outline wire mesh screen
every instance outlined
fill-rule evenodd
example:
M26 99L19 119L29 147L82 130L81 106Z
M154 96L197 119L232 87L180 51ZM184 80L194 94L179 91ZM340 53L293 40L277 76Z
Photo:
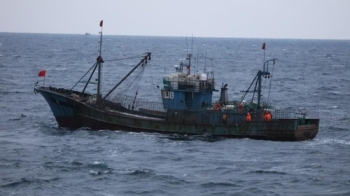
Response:
M126 95L122 94L124 95L119 95L110 100L116 103L117 103L126 108L130 110L139 111L140 109L144 109L149 110L162 112L166 111L163 107L163 106L162 102L156 101L145 100L139 99Z

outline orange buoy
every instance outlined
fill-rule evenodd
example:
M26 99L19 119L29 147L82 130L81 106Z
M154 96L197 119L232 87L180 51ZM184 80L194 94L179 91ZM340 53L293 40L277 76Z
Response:
M250 113L248 112L246 115L246 121L249 122L252 120Z
M269 111L265 111L263 115L264 120L266 121L270 121L272 118L272 116L270 112Z

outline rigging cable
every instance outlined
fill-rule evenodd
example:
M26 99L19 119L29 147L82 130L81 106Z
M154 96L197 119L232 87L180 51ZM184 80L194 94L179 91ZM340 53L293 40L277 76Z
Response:
M133 89L138 86L139 83L142 77L140 76L142 76L144 71L144 67L132 78L134 79L130 79L130 82L125 85L124 88L121 89L121 92L125 92L122 94L129 94L127 93L131 91L128 89ZM136 84L135 86L135 82L136 80ZM143 66L145 66L144 64Z
M292 101L294 100L289 99L289 100L292 104L292 106L293 104L302 115L303 113L299 107ZM282 89L283 89L282 85L280 85L275 79L274 82L276 82L277 85ZM290 98L290 97L285 94L286 96L286 97Z
M94 66L96 66L97 63L94 63L90 69L82 76L80 80L78 80L78 82L69 90L73 90L74 87L87 75L91 70Z
M267 84L265 83L268 83L266 77L265 80L262 81L261 88L261 92L260 93L261 97L261 101L264 105L263 99L266 99L262 97L264 96L263 93L264 92L266 92L262 89L264 88L265 90L267 88ZM265 103L267 104L268 107L268 98ZM268 93L269 94L269 90ZM267 96L269 97L269 95Z
M133 57L128 57L116 59L108 60L103 60L106 61L114 61L125 60L130 59L141 58L144 56L131 56Z
M153 93L156 95L158 94L158 91L160 87L158 85L156 86L154 82L153 75L153 70L150 62L149 62L151 79L151 85L153 86L152 90L153 88ZM159 101L159 97L157 96L154 97L158 97L157 98Z

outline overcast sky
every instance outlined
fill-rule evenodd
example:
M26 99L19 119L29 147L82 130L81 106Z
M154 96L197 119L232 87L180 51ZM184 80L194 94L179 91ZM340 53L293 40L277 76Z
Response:
M113 35L140 35L173 36L219 37L254 38L290 38L313 39L350 39L350 0L0 0L0 32L23 32L38 33L83 34L87 32L95 35L100 31L99 24L100 20L104 20L103 33Z

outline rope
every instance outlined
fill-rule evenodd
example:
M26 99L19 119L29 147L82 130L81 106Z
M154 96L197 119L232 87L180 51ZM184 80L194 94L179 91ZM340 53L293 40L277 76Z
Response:
M73 90L74 87L87 75L91 70L94 66L96 66L97 63L96 63L94 64L93 64L89 70L79 79L81 80L78 80L78 82L74 84L72 88L69 90Z

